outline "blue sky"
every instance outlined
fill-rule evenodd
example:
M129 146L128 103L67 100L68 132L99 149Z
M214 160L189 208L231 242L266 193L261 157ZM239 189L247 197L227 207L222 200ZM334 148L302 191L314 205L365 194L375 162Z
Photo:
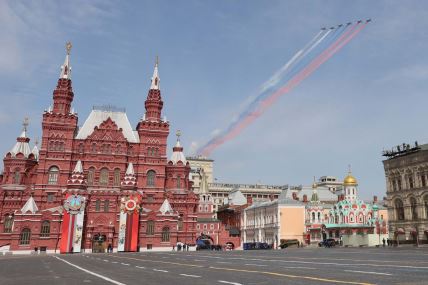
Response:
M65 55L65 41L73 41L71 60L73 69L74 107L79 114L79 123L83 124L93 105L110 104L125 108L133 126L144 113L144 103L150 83L155 56L159 54L162 97L165 103L163 112L171 122L171 133L180 128L185 149L188 153L192 145L200 145L209 139L214 130L225 127L237 110L257 89L322 27L360 19L372 18L373 22L349 44L294 90L280 98L272 108L234 140L221 146L211 155L215 162L215 176L220 181L244 183L289 184L311 184L313 176L330 175L344 178L349 163L360 184L360 195L365 198L384 195L385 185L381 151L401 143L428 142L426 127L428 76L428 3L421 1L144 1L0 1L0 130L4 137L0 142L0 151L6 153L13 145L21 129L22 118L30 117L29 133L33 138L41 136L41 114L51 104L52 95ZM171 148L175 138L172 134L169 139Z

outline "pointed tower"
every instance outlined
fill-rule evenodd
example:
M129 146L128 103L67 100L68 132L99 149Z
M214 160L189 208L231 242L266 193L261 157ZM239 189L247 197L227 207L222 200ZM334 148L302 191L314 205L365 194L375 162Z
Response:
M152 122L161 122L161 113L163 106L163 102L161 97L160 88L160 81L158 69L158 58L156 58L156 61L153 74L151 81L151 86L147 98L145 102L145 108L146 110L145 119Z
M348 175L344 178L344 182L343 183L345 199L352 202L356 200L357 198L357 188L358 184L356 179L352 174L350 165L349 168Z
M87 183L87 182L85 179L84 175L82 162L79 160L76 164L71 176L68 181L68 185L71 186L73 186L73 188L78 187L78 188L85 187Z
M180 139L181 133L179 129L176 133L177 139L176 145L173 148L173 152L167 166L166 170L167 174L166 189L171 190L179 191L180 192L190 190L189 176L190 170L190 165L187 161L185 156L183 152L183 148L180 143Z
M70 54L71 49L72 45L69 41L66 45L66 51L67 51L64 63L61 68L60 76L58 80L57 86L53 93L53 99L54 103L52 112L60 114L69 114L71 109L71 104L73 100L74 95L72 89L71 75Z
M42 127L42 136L40 148L38 154L39 165L37 172L36 184L41 185L42 188L50 188L59 189L59 186L66 187L73 170L72 166L75 162L72 158L73 139L76 133L78 121L77 114L71 112L71 106L74 96L72 88L70 59L71 43L66 43L66 54L64 63L61 67L60 73L56 88L53 92L53 108L49 107L43 114ZM55 171L59 169L55 183L49 182L47 173L52 170Z
M133 165L132 163L129 163L126 171L125 176L122 182L121 183L122 188L127 189L132 189L136 187L136 179L134 170Z
M315 176L314 179L314 181L312 185L312 190L311 203L318 203L320 202L319 199L317 191L317 188L318 186L315 180Z
M4 158L4 167L5 171L3 175L3 182L9 184L25 184L25 180L30 178L28 174L31 170L31 168L37 164L37 160L35 156L31 151L29 143L30 140L27 136L28 118L25 118L23 124L23 129L18 138L17 136L16 142L12 149L8 152Z

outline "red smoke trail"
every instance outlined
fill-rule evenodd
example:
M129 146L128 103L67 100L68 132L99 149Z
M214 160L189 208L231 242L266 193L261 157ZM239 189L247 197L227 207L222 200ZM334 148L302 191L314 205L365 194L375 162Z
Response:
M261 102L260 107L255 111L251 113L242 121L238 124L228 133L224 136L216 140L210 145L203 149L202 154L207 157L213 150L225 142L234 138L245 128L261 115L282 95L290 91L311 74L321 65L342 48L350 41L365 27L367 23L363 23L357 30L356 27L360 24L357 24L347 31L339 38L326 50L317 57L306 67L291 79L283 87Z

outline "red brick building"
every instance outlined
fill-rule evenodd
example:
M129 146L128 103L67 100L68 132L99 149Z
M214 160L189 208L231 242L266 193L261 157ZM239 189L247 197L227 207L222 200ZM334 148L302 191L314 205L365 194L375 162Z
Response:
M40 147L31 148L25 125L13 148L4 156L4 171L0 176L0 248L23 253L37 250L57 252L105 251L109 249L121 251L135 251L149 249L161 249L170 250L178 242L194 244L197 234L196 226L199 197L191 191L189 177L190 167L186 160L178 137L171 158L167 159L167 138L169 134L169 122L161 118L163 103L161 95L157 62L145 102L145 113L133 129L124 110L111 107L94 107L82 126L78 128L78 115L72 109L74 94L72 89L71 70L69 54L72 45L68 45L66 58L56 87L53 92L53 105L42 114L42 139Z

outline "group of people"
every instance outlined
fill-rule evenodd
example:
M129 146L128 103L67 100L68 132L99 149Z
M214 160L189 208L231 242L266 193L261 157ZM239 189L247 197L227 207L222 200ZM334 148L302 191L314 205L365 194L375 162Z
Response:
M189 251L189 245L185 244L181 245L183 244L178 243L177 246L177 251ZM173 245L173 249L171 250L175 251L175 245Z
M384 237L382 241L383 243L383 247L385 247L386 243L388 247L390 246L394 246L395 242L395 241L389 238L386 239Z

